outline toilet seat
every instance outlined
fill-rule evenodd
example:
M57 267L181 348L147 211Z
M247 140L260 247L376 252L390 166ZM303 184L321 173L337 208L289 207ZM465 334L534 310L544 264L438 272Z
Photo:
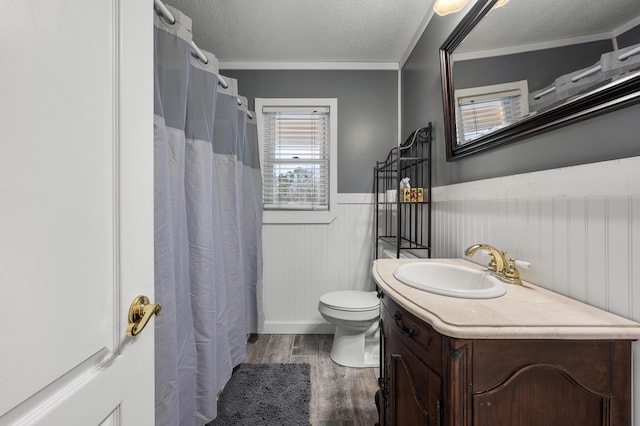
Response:
M380 303L376 291L372 292L352 291L338 291L325 294L320 297L320 303L331 309L343 311L357 312L377 310L379 309Z

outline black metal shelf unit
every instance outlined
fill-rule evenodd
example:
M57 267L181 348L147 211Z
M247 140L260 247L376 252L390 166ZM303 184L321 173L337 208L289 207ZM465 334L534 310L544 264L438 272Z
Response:
M399 144L391 150L384 161L377 162L374 171L375 219L375 257L380 258L381 245L395 251L395 255L398 259L403 250L410 250L421 257L431 257L431 199L432 165L431 159L432 147L432 126L430 122L427 126L413 131L404 142ZM403 191L399 188L401 179L409 177L411 188L422 188L423 195L422 202L416 197L411 201L404 201Z

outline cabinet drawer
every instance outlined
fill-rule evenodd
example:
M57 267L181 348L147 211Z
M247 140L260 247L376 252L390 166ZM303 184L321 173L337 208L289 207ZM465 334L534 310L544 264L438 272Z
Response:
M429 325L416 317L385 295L382 299L382 317L385 324L385 331L389 330L397 336L398 340L413 352L436 372L441 375L442 353L442 336Z

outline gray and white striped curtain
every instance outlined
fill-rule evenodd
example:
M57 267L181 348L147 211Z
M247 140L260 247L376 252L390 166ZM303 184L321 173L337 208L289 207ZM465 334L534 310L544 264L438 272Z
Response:
M247 170L244 152L257 150L257 140L246 117L247 109L239 109L236 81L225 91L219 91L217 61L212 53L204 52L209 60L207 64L190 55L191 20L176 9L169 8L177 23L171 24L161 16L155 16L155 112L154 116L155 174L155 300L164 307L155 322L156 404L156 425L202 425L214 419L217 413L217 396L231 376L233 368L244 360L246 335L257 330L257 307L256 288L261 272L260 236L261 232L261 199L254 197L262 191L258 162L251 162Z

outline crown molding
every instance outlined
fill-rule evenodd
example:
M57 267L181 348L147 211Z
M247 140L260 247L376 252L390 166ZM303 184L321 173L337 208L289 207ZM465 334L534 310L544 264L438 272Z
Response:
M220 69L223 70L392 70L397 71L399 68L399 62L333 62L329 61L325 62L254 62L230 61L228 62L220 62Z

